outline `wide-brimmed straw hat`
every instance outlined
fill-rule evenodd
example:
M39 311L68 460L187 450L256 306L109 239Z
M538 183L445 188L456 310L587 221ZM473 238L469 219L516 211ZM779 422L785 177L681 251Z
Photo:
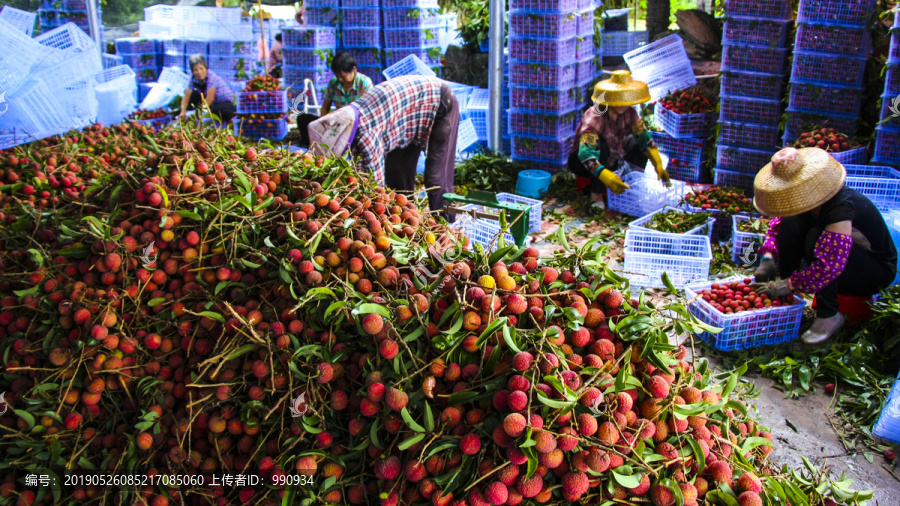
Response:
M630 71L624 70L618 70L613 72L611 78L597 83L594 88L592 99L595 104L601 104L614 107L619 106L630 106L647 102L651 99L647 84L643 82L632 79Z
M766 216L794 216L813 209L823 204L836 195L843 186L846 175L846 171L842 164L821 148L786 148L773 155L772 161L761 169L754 179L754 206Z

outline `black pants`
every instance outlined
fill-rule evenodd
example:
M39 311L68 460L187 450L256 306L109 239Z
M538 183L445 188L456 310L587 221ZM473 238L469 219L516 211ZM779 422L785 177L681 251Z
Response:
M440 103L429 138L424 175L425 188L434 188L428 191L429 206L432 212L440 212L445 204L444 193L454 193L454 182L456 155L456 147L460 113L457 98L449 87L442 83ZM385 164L385 183L388 188L411 194L415 189L416 168L422 148L411 144L406 147L393 150L386 155ZM448 220L453 217L444 215Z
M606 195L606 188L605 184L601 182L599 178L590 172L578 158L577 145L575 149L570 155L567 164L567 168L577 176L590 178L591 182L590 189L591 193L598 193ZM646 155L635 148L625 154L625 161L642 168L646 166L648 159ZM614 171L618 168L605 167Z
M236 114L236 105L232 102L215 102L209 106L209 108L211 113L217 116L221 119L223 125L228 125ZM201 104L201 94L196 90L192 90L191 96L189 100L188 110L195 110L200 108Z
M816 293L817 313L818 318L827 318L835 315L838 311L838 291L853 296L870 296L878 293L892 283L896 275L895 268L877 259L867 250L858 244L854 244L851 249L846 266L838 278ZM779 257L779 274L783 280L800 269L804 263L808 265L815 261L814 251L816 243L825 229L815 225L812 218L804 214L782 218L778 231L777 242Z

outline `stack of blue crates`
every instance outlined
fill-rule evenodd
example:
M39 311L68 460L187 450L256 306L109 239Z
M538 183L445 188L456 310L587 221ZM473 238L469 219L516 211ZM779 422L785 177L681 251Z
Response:
M852 2L844 0L800 0L797 18L797 28L790 82L790 92L784 138L786 144L792 142L803 132L819 126L831 127L849 136L854 134L861 109L864 73L871 46L871 35L867 28L875 7L875 0ZM859 158L840 160L844 163L858 164L867 162L865 149L859 149Z
M202 54L204 48L208 55L207 60L214 71L230 83L233 92L239 92L243 90L247 81L256 75L262 72L265 61L259 62L256 41L214 40L208 41L185 41L186 59L192 54Z
M509 121L513 160L523 161L538 169L557 172L565 168L575 137L575 126L585 100L584 93L586 81L595 78L593 32L587 37L579 36L580 12L592 4L579 5L580 0L510 0L509 31L510 104Z
M91 34L89 22L87 16L86 0L42 0L40 7L37 12L39 25L42 33L70 22L74 23L86 33L90 36ZM102 26L102 10L99 6L98 1L98 18ZM102 27L100 37L103 46L104 36Z
M136 37L115 39L116 54L123 59L123 64L130 66L134 72L138 84L156 82L161 69L160 64L160 56L161 42L156 40Z
M609 9L603 12L603 30L602 34L603 46L603 56L614 57L620 57L633 50L645 45L649 42L649 34L647 30L639 31L628 31L628 19L632 8L623 8L621 9Z
M318 102L321 106L324 91L333 75L330 69L331 61L337 49L337 27L307 25L288 28L282 31L283 56L283 78L284 86L288 88L292 99L304 91L304 80L311 80L316 91Z
M882 98L881 117L876 132L875 150L872 162L896 166L900 166L900 99L896 98L900 96L900 11L896 14L891 34L891 39L887 63L885 89Z
M720 97L719 133L714 180L715 184L740 188L752 193L755 174L770 161L772 155L780 149L779 126L782 115L782 97L787 55L787 35L792 13L790 0L725 0L726 20L724 28L722 70Z
M440 77L443 52L439 38L440 28L444 22L437 0L383 0L382 18L384 29L385 66L390 67L409 55L415 55L429 67ZM368 17L373 14L367 12Z
M381 0L343 0L341 7L342 11L341 42L343 46L343 50L351 54L356 58L358 71L372 79L374 85L384 81L383 73L384 67L384 43L382 25Z

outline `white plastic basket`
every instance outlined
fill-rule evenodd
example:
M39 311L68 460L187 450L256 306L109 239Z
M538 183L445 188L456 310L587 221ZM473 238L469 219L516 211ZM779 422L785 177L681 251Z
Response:
M457 143L456 147L457 153L464 151L473 144L478 141L478 135L475 129L474 125L470 119L466 119L459 122Z
M34 79L29 79L15 92L6 98L9 104L7 111L0 119L6 131L21 130L32 134L50 132L50 135L67 131L75 126L72 120L46 84L42 80Z
M156 39L171 38L176 36L174 34L176 25L172 22L160 21L138 21L138 31L142 37Z
M671 186L667 188L655 178L650 178L642 171L628 173L621 178L631 188L620 194L616 194L608 190L608 209L633 216L641 217L654 212L666 206L677 206L684 194L685 183L671 179Z
M404 75L420 75L428 77L436 77L435 72L424 63L420 58L413 54L410 54L396 63L387 68L382 72L387 80Z
M625 53L623 57L631 70L633 77L637 80L647 83L652 100L659 100L670 92L694 86L697 82L694 72L680 36L674 34Z
M17 9L6 4L0 11L0 19L4 20L19 29L28 36L32 36L36 19L36 13Z
M624 272L633 286L664 288L661 276L665 272L674 286L679 289L687 283L706 280L709 274L709 269L712 256L710 238L705 235L670 234L647 230L634 229L626 231Z
M516 203L531 206L531 210L529 213L529 234L538 233L542 227L542 209L543 201L509 193L496 193L497 200L503 203ZM475 210L488 213L496 214L498 210L491 208L487 208L473 204L468 204L459 207L466 210ZM499 231L499 223L492 220L480 219L476 221L487 221L489 226L482 227L484 230L496 228L494 235ZM464 218L460 217L456 221L454 225L455 226ZM513 241L509 235L508 242ZM512 221L509 217L507 221Z
M500 225L498 221L483 219L473 219L468 215L464 215L457 218L457 219L451 227L462 231L470 240L472 244L480 244L485 248L493 251L497 249L499 242ZM508 233L504 233L503 237L507 245L516 243L514 237ZM479 209L477 205L469 204L460 208L466 210ZM525 237L524 246L529 246L533 240L529 235Z
M845 185L858 191L868 198L883 214L895 210L900 210L900 171L884 166L845 165L847 176L845 180Z
M165 106L170 103L173 98L183 94L190 82L190 78L187 74L176 68L172 67L168 67L163 69L155 85L141 102L139 108L145 110L154 110Z
M739 231L739 223L751 221L752 217L745 215L735 215L731 217L733 221L732 240L732 260L738 264L748 266L757 265L760 260L759 249L762 245L765 238L765 234Z
M622 56L635 49L647 44L649 37L647 31L612 31L608 32L604 31L602 35L603 44L602 49L603 56Z
M102 56L102 60L103 68L106 69L122 65L124 60L122 56L105 53Z
M685 210L670 206L664 206L663 208L640 218L629 223L629 229L635 229L652 231L677 235L711 235L713 227L715 221L715 217L711 215L705 224L693 228L682 233L663 232L648 228L646 225L651 221L656 214L674 210L684 214L689 214Z
M49 47L43 46L13 25L0 18L0 92L11 93L21 86L33 68L54 50Z

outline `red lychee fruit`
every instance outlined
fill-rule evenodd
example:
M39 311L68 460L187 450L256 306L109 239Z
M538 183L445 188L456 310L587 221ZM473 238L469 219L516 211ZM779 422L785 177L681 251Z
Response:
M761 497L758 493L749 491L745 491L738 496L738 506L763 506L763 503Z
M720 460L711 464L707 467L707 471L715 482L730 484L733 477L733 472L727 461Z
M497 479L508 487L510 487L514 485L520 473L519 467L515 465L509 464L504 467L499 471L497 473Z
M761 481L753 472L747 472L738 478L738 486L741 491L747 491L754 492L758 494L762 493L763 489Z
M83 420L81 413L70 413L65 419L64 424L67 430L73 430L78 429Z
M252 371L254 375L258 378L262 378L268 375L269 371L268 364L262 360L258 360L253 363L252 367Z
M598 448L594 447L589 452L589 453L585 459L585 462L590 469L595 472L602 473L608 469L611 461L609 454Z
M136 443L139 449L146 451L150 449L153 445L153 437L150 433L142 432L136 438Z
M375 335L382 331L384 324L382 316L374 313L369 313L364 315L361 321L361 325L364 331L370 335Z
M513 356L512 365L515 370L519 372L523 372L529 369L534 359L533 355L526 351L522 351Z
M368 399L373 402L381 402L384 398L386 390L385 385L379 382L376 382L369 384L366 391Z
M507 401L509 410L516 412L520 412L524 411L527 407L528 403L528 395L521 391L517 390L510 393Z
M321 384L327 384L333 379L334 375L334 370L331 364L325 362L321 362L317 367L318 376L317 377L317 381Z
M698 497L696 488L692 484L688 483L679 483L679 487L682 493L685 505L695 504Z
M539 270L544 274L544 284L547 285L551 284L557 280L559 275L557 270L551 267L544 267Z
M390 388L387 392L385 396L386 403L391 410L400 411L408 405L408 395L404 392L395 388Z
M516 489L524 498L532 498L538 495L543 490L544 486L543 477L535 472L531 477L526 479L524 475L520 475L516 483Z
M613 422L605 422L599 426L597 434L598 439L611 445L617 443L620 438L620 434L619 430Z
M670 392L670 387L668 382L660 376L652 376L647 383L647 388L652 398L663 399L667 398Z
M540 453L546 454L551 452L557 448L557 443L556 438L552 433L542 430L533 435L535 442L535 449Z
M603 305L611 309L615 309L620 308L624 300L623 296L620 292L616 291L611 291L607 293L603 300Z
M499 481L494 481L485 488L484 495L485 499L492 505L499 506L506 504L509 496L507 485Z
M391 456L385 459L379 460L375 463L374 471L377 478L381 480L393 480L399 476L401 469L399 457Z
M628 489L631 495L636 496L642 496L646 494L650 489L651 484L650 479L648 474L644 474L641 479L640 483L635 487Z
M586 474L581 472L569 472L563 476L562 481L564 491L568 494L574 497L579 498L586 493L589 487L589 480Z
M473 434L465 434L460 441L460 449L464 455L473 455L479 452L481 448L481 442L477 435Z
M673 506L676 502L673 492L663 485L654 485L650 490L650 497L655 506Z
M516 315L524 313L528 308L527 302L524 296L520 294L514 293L508 296L506 300L506 310L508 313Z
M504 430L508 436L515 438L519 437L525 430L527 421L523 415L518 413L511 413L505 417L503 425Z
M391 360L397 356L399 352L399 348L398 344L390 339L384 339L378 344L379 353L384 359Z
M595 417L586 413L582 413L577 416L577 422L579 431L581 436L588 437L592 436L598 431L598 424Z
M605 315L601 309L595 308L589 308L584 320L584 325L590 328L596 328L605 321Z

